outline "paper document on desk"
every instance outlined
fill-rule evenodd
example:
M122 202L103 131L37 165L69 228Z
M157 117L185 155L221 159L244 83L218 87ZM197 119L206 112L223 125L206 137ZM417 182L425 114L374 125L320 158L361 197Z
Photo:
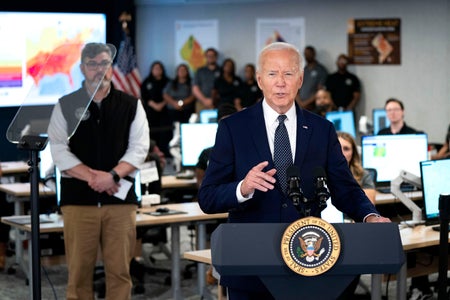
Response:
M122 200L125 200L126 196L127 196L128 192L132 186L133 183L132 182L122 178L119 182L120 186L118 192L115 193L114 196Z

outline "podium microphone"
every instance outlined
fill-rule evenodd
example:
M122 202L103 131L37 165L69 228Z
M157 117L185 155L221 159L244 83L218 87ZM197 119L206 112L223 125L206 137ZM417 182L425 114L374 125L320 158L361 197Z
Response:
M327 205L326 202L330 197L330 193L327 184L327 179L325 170L321 167L316 167L314 171L316 200L317 199L319 203L319 207L321 210L325 209Z
M288 186L288 196L292 201L295 207L299 207L300 203L304 198L303 193L300 186L300 170L297 166L293 165L291 165L287 170Z

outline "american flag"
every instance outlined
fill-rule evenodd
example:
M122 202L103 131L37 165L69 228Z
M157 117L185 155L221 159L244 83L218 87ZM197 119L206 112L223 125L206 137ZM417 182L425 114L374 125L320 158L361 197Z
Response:
M113 67L113 76L112 81L116 89L121 90L134 96L140 99L140 91L141 79L139 71L137 67L137 61L133 46L131 42L131 39L128 35L124 34L124 40L120 42L120 47L117 55L117 59L115 64Z

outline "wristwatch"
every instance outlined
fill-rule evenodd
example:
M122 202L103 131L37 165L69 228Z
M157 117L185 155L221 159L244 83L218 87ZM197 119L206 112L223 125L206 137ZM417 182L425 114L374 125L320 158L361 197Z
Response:
M112 176L115 183L118 183L120 181L120 177L114 169L113 169L110 171L109 172Z
M184 101L180 99L180 101L179 99L177 104L181 107L184 105Z

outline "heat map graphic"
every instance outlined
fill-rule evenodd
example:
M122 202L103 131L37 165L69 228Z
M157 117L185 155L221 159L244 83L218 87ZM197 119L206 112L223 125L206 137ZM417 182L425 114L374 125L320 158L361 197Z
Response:
M42 84L46 84L44 80L48 77L56 77L61 76L66 78L70 86L73 87L74 83L71 72L72 68L78 64L81 51L85 43L86 38L90 36L91 30L88 29L69 39L58 40L54 34L55 33L52 29L48 29L44 33L45 38L41 40L35 46L33 43L29 42L27 46L27 54L26 71L27 75L31 76L35 85L39 87ZM46 49L40 43L43 43L49 46L49 41L51 46ZM59 79L55 78L56 82Z
M87 42L104 42L106 37L105 17L98 14L78 14L44 13L39 14L25 13L7 13L1 15L0 24L0 38L8 43L3 44L0 50L0 105L20 105L24 102L33 102L27 104L48 104L55 103L60 96L71 92L79 88L83 77L79 69L80 55L82 49Z
M190 35L188 39L185 43L180 51L180 54L183 59L187 62L192 70L195 71L199 68L203 66L206 62L204 55L204 52L201 45L200 44L195 38L193 35Z

